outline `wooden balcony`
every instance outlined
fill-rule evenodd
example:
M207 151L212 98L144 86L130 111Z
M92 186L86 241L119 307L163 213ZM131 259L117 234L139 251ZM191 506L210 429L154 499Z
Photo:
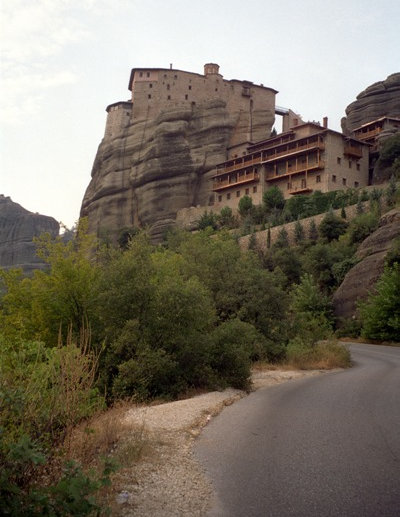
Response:
M373 129L364 132L361 130L357 131L354 133L356 138L363 141L366 140L376 137L382 130L382 129L383 128L380 127Z
M259 182L259 174L253 171L252 173L239 177L235 180L229 178L223 181L215 181L213 184L213 191L220 191L228 188L233 187L252 182Z
M345 155L357 158L362 158L362 150L360 147L356 146L349 145L345 145L344 148L344 155Z
M295 156L300 154L304 154L305 151L313 151L318 150L323 151L325 148L324 143L321 141L317 142L314 142L302 145L298 145L295 147L286 149L282 151L276 152L276 149L273 154L263 153L262 163L270 163L278 160L279 159L283 159Z
M303 187L294 188L290 190L289 189L289 194L292 195L307 194L312 192L313 190L312 188L305 186Z
M316 170L323 169L325 165L323 161L320 160L314 164L308 164L308 166L301 166L296 169L287 170L287 172L280 174L266 174L266 181L273 181L289 177L293 175L299 174L307 172L311 172Z
M227 166L217 167L217 172L213 177L221 176L222 175L231 172L247 168L247 167L262 163L261 162L261 155L254 157L250 156L236 159L234 164Z

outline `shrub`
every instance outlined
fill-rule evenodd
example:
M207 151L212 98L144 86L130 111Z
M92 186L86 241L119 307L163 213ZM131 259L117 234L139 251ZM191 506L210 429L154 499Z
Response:
M350 224L348 232L349 236L349 240L351 244L357 243L361 242L378 228L379 222L379 218L376 212L369 212L365 213L362 213L352 220Z
M320 369L343 368L349 367L351 363L351 358L349 350L343 345L335 341L331 340L316 343L313 347L306 347L303 342L295 339L289 342L287 349L287 359L289 364L301 369Z
M347 222L340 218L335 215L331 209L326 215L321 222L319 226L319 232L322 238L324 238L327 242L331 242L333 240L338 240L339 236L345 233L347 226Z
M239 200L238 209L238 211L242 218L247 217L245 216L250 215L254 208L252 199L250 196L246 195Z
M360 310L362 325L362 336L368 338L382 340L387 340L400 341L400 263L395 262L392 267L386 266L384 272L376 285L376 293L371 295L365 303L360 304Z

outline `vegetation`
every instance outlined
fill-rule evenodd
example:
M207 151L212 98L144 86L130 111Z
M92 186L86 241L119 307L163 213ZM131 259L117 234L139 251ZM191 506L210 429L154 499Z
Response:
M37 240L38 253L47 261L48 269L25 278L19 270L0 271L0 344L2 356L0 367L0 509L2 514L19 515L22 507L31 515L87 515L100 511L95 494L108 483L114 467L107 457L96 473L91 473L78 463L66 463L54 476L44 477L76 425L117 400L171 399L195 389L214 389L229 386L245 389L249 387L251 366L254 361L287 362L299 368L345 366L349 364L349 353L333 339L335 325L331 303L331 295L357 260L355 254L357 244L377 227L381 195L378 190L371 195L376 207L371 212L364 208L350 223L335 215L329 208L363 199L353 192L294 197L285 203L273 188L265 194L262 207L255 207L244 197L241 201L240 220L251 229L255 220L263 220L268 230L264 250L259 249L253 233L247 251L240 250L236 236L229 231L238 221L227 206L218 214L204 214L199 232L169 231L163 246L152 246L145 232L132 228L121 231L118 246L102 245L87 233L83 220L71 241L52 240L46 235ZM376 290L360 309L361 322L351 323L352 331L373 339L395 340L400 334L400 293L399 246L396 242L387 258L386 268ZM296 221L291 246L285 226L281 228L275 242L271 242L271 225L292 219ZM323 208L329 211L318 228L313 219L307 230L299 219L302 215L313 215ZM391 187L390 198L396 202L397 188Z

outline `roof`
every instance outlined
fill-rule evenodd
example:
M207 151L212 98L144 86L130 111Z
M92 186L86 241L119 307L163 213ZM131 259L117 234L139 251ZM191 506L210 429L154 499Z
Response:
M390 121L399 122L400 124L400 118L389 117L387 116L383 116L379 118L378 118L363 124L360 126L352 130L352 132L354 132L368 126L378 122L386 120Z
M133 104L131 100L127 100L129 101L118 101L109 105L106 107L106 111L109 112L110 108L115 107L113 106L123 105L124 107L131 108Z

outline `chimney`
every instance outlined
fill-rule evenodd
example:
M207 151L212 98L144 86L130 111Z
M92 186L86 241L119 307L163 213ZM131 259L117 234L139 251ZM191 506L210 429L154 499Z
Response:
M172 70L173 65L174 64L170 63L170 70Z
M323 126L324 128L328 128L328 117L326 116L324 117L323 118Z

